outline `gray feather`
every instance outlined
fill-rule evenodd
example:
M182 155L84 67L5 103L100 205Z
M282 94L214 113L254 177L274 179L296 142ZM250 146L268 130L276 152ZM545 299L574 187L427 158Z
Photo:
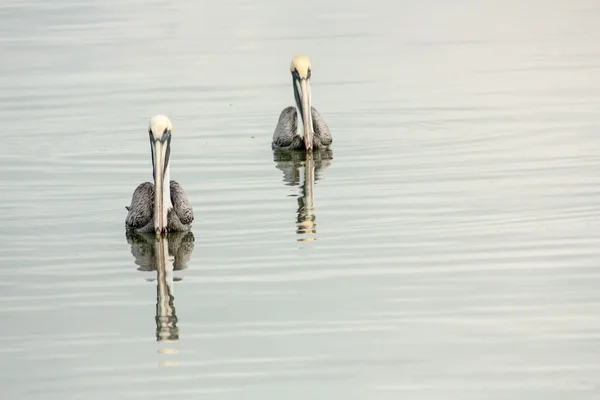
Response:
M131 204L128 208L128 213L125 222L127 228L135 230L139 232L154 232L154 226L153 216L154 208L154 185L148 181L139 185L134 192L132 197ZM171 201L174 207L169 212L167 216L167 227L169 231L188 231L194 218L192 207L186 195L181 186L178 182L171 180L170 187Z
M290 149L301 148L303 144L302 137L297 135L298 121L298 117L296 107L291 106L284 109L281 113L276 127L273 136L272 149Z
M329 128L317 110L313 107L311 107L311 111L313 123L314 139L314 147L326 149L332 144L332 137L331 132Z
M152 219L153 215L154 197L154 185L149 182L144 182L137 187L134 192L132 198L131 203L128 209L128 213L125 221L128 228L139 230L145 228L148 224L152 225L153 223ZM153 232L153 225L151 230Z
M302 133L298 133L298 113L295 107L291 106L284 109L281 113L273 135L272 149L301 150L305 148ZM332 141L331 131L321 116L315 108L311 107L313 123L313 149L326 149L331 145Z
M171 179L170 184L170 191L172 204L181 224L186 225L190 225L194 219L193 210L191 205L183 189L179 183Z

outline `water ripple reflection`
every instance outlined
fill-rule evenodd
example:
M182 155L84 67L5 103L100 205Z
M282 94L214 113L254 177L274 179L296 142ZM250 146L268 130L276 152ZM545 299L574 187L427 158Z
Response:
M273 159L274 159L276 168L283 172L283 181L290 186L300 186L300 192L297 196L298 202L296 225L296 233L300 236L296 241L303 242L308 242L316 240L317 227L316 218L314 187L316 182L322 178L322 171L326 169L331 165L333 158L333 151L330 149L309 153L301 151L290 151L274 150Z

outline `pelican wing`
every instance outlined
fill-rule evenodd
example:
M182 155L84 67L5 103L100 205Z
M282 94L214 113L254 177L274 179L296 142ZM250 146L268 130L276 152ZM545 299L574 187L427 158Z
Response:
M192 223L194 219L193 210L188 198L183 189L179 183L171 179L170 183L170 187L171 201L173 205L173 208L178 217L180 221L183 225L188 225Z
M316 139L318 138L320 142L320 147L326 148L330 146L332 142L332 137L331 132L329 128L317 110L313 107L311 107L311 110L313 122L313 127L315 138Z
M289 148L293 146L295 141L298 141L298 136L296 135L298 124L298 117L296 107L291 106L284 109L281 113L273 135L273 148Z
M126 207L128 211L126 219L126 226L130 228L137 229L145 227L148 223L152 222L154 199L154 185L148 181L139 185L135 190L133 194L130 206Z

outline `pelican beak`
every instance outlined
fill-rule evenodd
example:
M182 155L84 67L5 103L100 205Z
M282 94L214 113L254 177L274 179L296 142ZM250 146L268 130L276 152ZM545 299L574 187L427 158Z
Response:
M167 217L163 202L164 198L163 193L166 184L169 189L170 182L164 183L165 172L169 161L171 132L166 130L160 138L156 137L153 133L150 133L150 138L152 153L153 168L155 195L154 202L154 227L157 234L166 231L167 225Z
M309 78L300 77L296 78L294 86L297 105L300 111L303 125L303 134L306 150L310 152L313 148L313 129L312 116L311 101L310 82Z

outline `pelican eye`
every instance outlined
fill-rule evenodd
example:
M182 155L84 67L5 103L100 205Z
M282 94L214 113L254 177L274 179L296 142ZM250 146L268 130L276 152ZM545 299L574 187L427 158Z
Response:
M311 69L308 69L307 72L307 79L310 79L311 77Z
M168 133L169 132L168 128L165 128L163 134L164 135Z
M295 79L299 80L300 78L299 72L298 72L296 68L293 72L292 70L292 74Z

